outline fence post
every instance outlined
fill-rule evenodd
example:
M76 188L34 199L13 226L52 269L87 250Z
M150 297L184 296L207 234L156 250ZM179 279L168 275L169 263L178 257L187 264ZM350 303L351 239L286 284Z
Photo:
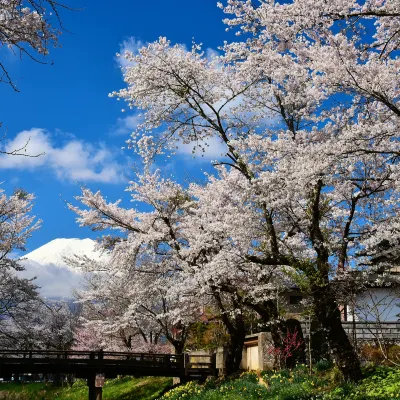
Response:
M184 353L184 374L185 376L189 375L190 359L190 355L188 353Z
M88 400L97 400L96 397L97 397L95 383L95 373L91 372L88 377L87 381L88 391ZM92 353L90 356L90 359L92 359Z
M88 392L88 400L102 400L102 387L96 387L96 374L95 372L91 372L87 380Z
M214 353L210 356L211 362L211 367L212 375L216 377L218 376L218 372L216 366L216 353Z

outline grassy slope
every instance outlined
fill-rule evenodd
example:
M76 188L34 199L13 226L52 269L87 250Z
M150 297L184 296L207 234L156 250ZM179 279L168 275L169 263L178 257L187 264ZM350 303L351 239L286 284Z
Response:
M400 368L379 367L368 370L364 370L365 378L357 385L346 384L338 381L338 372L337 368L321 371L315 371L311 376L305 366L300 366L292 371L271 372L267 371L258 374L254 373L244 373L239 378L214 381L210 381L203 385L192 382L178 387L167 392L160 400L287 400L395 400L400 398Z
M41 383L19 384L8 383L0 384L0 400L83 400L87 399L88 393L86 383L82 381L78 381L71 387L56 388L50 384L46 385ZM153 377L145 378L132 378L126 377L107 381L103 389L103 400L151 400L155 399L167 388L172 385L172 378Z
M377 367L364 370L365 378L357 385L348 385L340 381L337 368L320 370L316 370L310 376L306 366L299 366L292 371L282 371L278 372L266 371L259 373L244 373L239 377L222 380L210 380L206 384L201 385L193 381L166 392L162 399L168 400L318 400L395 400L400 398L400 368ZM104 400L156 400L172 383L172 379L166 378L123 378L107 381L103 393ZM84 382L78 382L71 388L56 388L50 385L38 384L0 384L0 400L76 400L87 399L87 389Z

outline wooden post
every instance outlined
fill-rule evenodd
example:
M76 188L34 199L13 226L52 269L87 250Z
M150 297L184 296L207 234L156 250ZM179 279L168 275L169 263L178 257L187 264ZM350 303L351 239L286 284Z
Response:
M88 390L89 388L88 399L91 400L102 400L102 387L97 387L96 382L96 372L91 372L87 380ZM102 348L98 353L97 356L99 360L103 360L104 356ZM94 360L96 356L96 352L90 352L89 358L90 360ZM103 376L103 380L104 382L104 378Z
M87 381L88 388L89 392L88 395L88 400L102 400L102 387L96 387L96 373L91 373Z
M190 358L189 354L185 353L184 354L184 364L185 372L185 376L188 376L189 375L190 359Z
M216 353L212 353L214 354L211 354L210 359L212 365L211 368L212 372L212 376L217 377L218 375L218 371L216 367Z
M98 400L102 400L102 387L97 387L95 388L96 398L94 399Z
M103 374L101 382L97 382L97 378L96 380L95 389L96 396L96 400L102 400L102 386L104 383L104 376ZM103 360L104 358L104 353L103 349L100 349L98 353L98 358L99 360ZM101 370L102 372L102 369Z
M87 380L88 392L88 400L97 400L97 397L95 383L95 373L90 373L90 374Z
M97 375L93 372L90 372L87 380L88 392L88 399L91 400L96 400L95 385L95 375ZM90 360L94 360L95 358L95 354L94 352L90 352L89 358Z
M171 367L170 356L171 355L165 355L164 358L164 364L166 369L169 369Z

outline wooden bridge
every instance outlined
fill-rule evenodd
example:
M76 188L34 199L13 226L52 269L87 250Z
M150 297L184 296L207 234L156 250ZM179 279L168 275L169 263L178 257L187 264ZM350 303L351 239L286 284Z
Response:
M106 378L114 378L118 375L139 376L154 376L177 377L188 379L200 379L210 375L215 375L215 358L211 355L206 363L203 355L199 356L184 354L179 355L121 352L56 351L30 350L21 351L8 350L0 350L0 377L6 380L10 380L12 375L18 376L25 373L44 374L73 374L77 377L87 379L89 390L89 400L101 400L101 387L96 387L96 376L103 373ZM197 357L202 362L196 362Z

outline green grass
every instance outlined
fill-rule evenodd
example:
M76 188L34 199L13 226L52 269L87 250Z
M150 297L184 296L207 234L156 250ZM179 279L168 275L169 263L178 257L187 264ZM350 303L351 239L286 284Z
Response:
M258 374L249 372L241 374L241 376L224 380L210 381L203 385L193 382L177 387L165 393L161 400L298 400L393 400L400 399L400 368L379 367L370 369L364 369L365 378L357 385L343 383L338 375L337 367L321 368L313 370L313 374L309 374L307 367L300 365L291 371L285 370L277 372L269 371L264 371Z
M76 381L72 387L55 387L51 384L35 383L18 384L12 383L0 383L0 400L84 400L88 398L88 390L85 381ZM160 396L168 387L172 386L172 378L155 377L141 378L135 378L125 377L106 381L103 391L103 400L153 400Z
M380 367L364 368L364 378L358 385L342 383L339 369L329 364L325 365L320 364L310 376L307 366L299 365L294 370L270 371L264 371L257 373L246 372L238 376L225 379L211 379L204 384L200 384L193 381L169 390L172 385L172 378L122 378L106 381L103 393L103 400L257 400L391 400L400 399L400 368ZM39 384L0 384L0 400L76 400L87 399L87 388L84 381L78 381L72 387L57 388L51 385Z

